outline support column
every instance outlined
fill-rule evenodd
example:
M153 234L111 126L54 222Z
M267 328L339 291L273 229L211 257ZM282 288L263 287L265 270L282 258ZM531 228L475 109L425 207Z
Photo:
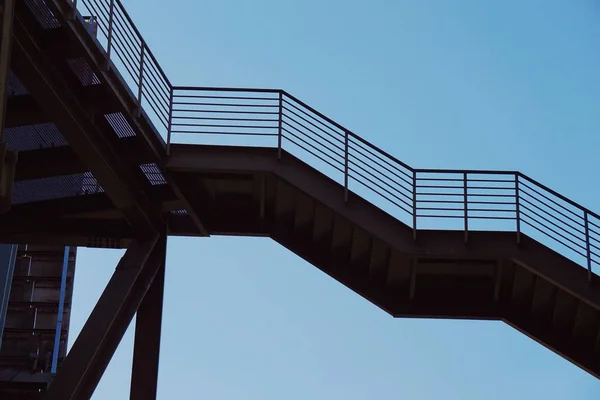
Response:
M63 400L78 400L89 399L93 393L135 313L140 305L164 259L162 247L157 245L158 234L143 241L134 241L123 256L99 300L45 395L42 399Z
M3 23L2 30L2 39L0 45L0 142L3 141L6 113L7 92L8 78L10 66L11 51L13 36L14 8L15 4L15 0L4 0L3 15L2 19Z
M166 235L160 237L156 246L162 250L162 262L155 276L151 286L137 311L133 360L130 400L156 400L159 360L163 305L164 284L166 261Z

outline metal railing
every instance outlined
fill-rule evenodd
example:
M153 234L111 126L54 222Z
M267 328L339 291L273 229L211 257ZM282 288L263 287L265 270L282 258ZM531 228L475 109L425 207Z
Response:
M521 234L527 234L586 267L591 281L593 266L600 266L600 216L517 171L439 170L412 168L286 92L281 90L225 88L173 87L119 0L78 0L73 6L92 15L98 30L97 37L106 50L108 65L112 63L126 72L124 78L137 97L140 111L145 110L166 139L168 152L174 137L184 137L187 143L258 145L276 147L280 158L284 149L343 185L345 201L351 192L357 193L412 227L415 240L419 229L459 229L464 231L465 242L469 240L469 233L475 230L493 230L515 231L515 241L520 241Z
M172 85L123 5L120 0L74 0L73 7L79 10L81 15L91 16L87 22L90 26L90 30L106 51L106 69L112 64L129 86L139 106L138 112L145 111L159 132L165 137L169 129L168 123L170 115L171 105Z

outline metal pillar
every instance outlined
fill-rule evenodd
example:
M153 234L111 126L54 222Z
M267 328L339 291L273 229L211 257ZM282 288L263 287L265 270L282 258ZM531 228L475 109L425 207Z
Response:
M2 338L10 294L10 292L15 263L17 250L17 245L7 244L3 245L0 245L0 349L2 342Z
M15 0L4 0L2 36L0 47L0 142L3 142L6 113L7 92L8 78L10 66L11 51L13 35L12 34L13 30L14 12Z
M133 360L130 400L149 400L156 399L160 349L165 271L166 235L161 237L156 245L162 253L162 262L155 276L151 286L137 311ZM157 257L161 257L157 252Z
M123 256L99 300L45 395L42 399L64 400L89 399L94 391L136 311L139 307L153 280L155 275L164 259L164 254L161 246L156 246L158 234L151 238L141 241L134 241Z

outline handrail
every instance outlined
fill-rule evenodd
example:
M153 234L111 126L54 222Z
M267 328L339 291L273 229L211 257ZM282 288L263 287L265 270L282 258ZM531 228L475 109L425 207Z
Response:
M466 241L474 230L488 229L493 225L499 230L515 232L516 242L520 242L521 234L527 234L544 243L550 241L560 253L585 266L591 282L593 265L600 265L600 216L519 171L415 169L371 143L282 89L173 86L123 6L120 0L81 0L73 2L73 6L91 13L100 33L99 40L107 52L107 65L123 66L129 77L124 77L133 92L137 93L140 114L143 110L167 137L166 150L169 154L173 135L189 135L211 137L209 144L215 144L215 137L227 138L227 143L276 147L280 158L284 149L340 183L344 188L344 200L348 201L349 193L354 192L366 198L412 227L415 240L420 229L462 229Z

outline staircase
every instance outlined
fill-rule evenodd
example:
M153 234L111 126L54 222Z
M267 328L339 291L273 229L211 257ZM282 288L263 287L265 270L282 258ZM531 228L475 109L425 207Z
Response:
M135 234L112 226L152 224L152 211L161 207L171 235L199 236L216 235L268 236L395 317L494 319L505 322L600 378L600 287L597 269L600 264L600 216L518 171L422 170L409 166L283 90L172 86L119 0L82 0L74 4L67 0L29 0L19 9L20 25L36 26L19 35L32 40L29 49L25 40L18 45L34 54L39 41L55 51L64 42L58 34L74 31L68 48L80 50L75 55L61 53L39 65L67 81L64 97L74 99L71 108L82 113L53 112L53 93L37 88L36 73L23 53L16 73L44 109L43 118L64 121L57 125L63 136L64 159L73 156L72 163L63 167L93 181L95 189L81 193L64 192L64 198L73 198L89 220L102 207L103 235L117 243ZM117 197L124 187L103 187L99 181L110 182L116 171L124 171L140 196ZM86 157L98 149L109 154L109 168L87 171ZM36 23L37 10L46 3L46 16ZM162 197L177 204L179 208L165 208ZM40 199L27 199L23 202L39 207ZM154 196L157 188L166 195ZM52 24L64 23L60 29Z

